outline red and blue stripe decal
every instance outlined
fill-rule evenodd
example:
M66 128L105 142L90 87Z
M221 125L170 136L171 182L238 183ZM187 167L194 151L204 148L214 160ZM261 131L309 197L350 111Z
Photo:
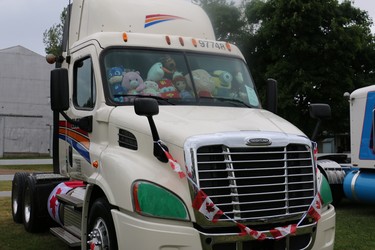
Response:
M163 14L152 14L150 15L146 15L144 28L146 28L159 23L168 21L177 20L188 20L186 19L178 16Z
M71 145L84 159L90 163L89 146L90 148L90 140L87 132L71 124L66 121L59 121L59 139L61 139L65 141Z

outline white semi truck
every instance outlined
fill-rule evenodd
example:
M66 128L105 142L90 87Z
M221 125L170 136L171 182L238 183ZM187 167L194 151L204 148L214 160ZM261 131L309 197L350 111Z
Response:
M262 108L256 89L243 56L235 45L215 40L210 20L200 7L187 1L169 0L74 0L69 9L63 56L56 58L58 67L51 72L51 106L54 113L53 173L17 173L13 179L12 200L13 219L24 224L26 231L35 232L47 229L73 247L88 249L232 250L245 249L333 249L335 230L335 209L330 203L330 191L324 178L317 169L313 143L299 129L273 113ZM271 97L275 89L270 87ZM271 105L275 98L269 97Z
M374 113L375 105L375 85L360 88L345 96L349 97L350 113L350 137L351 141L350 158L345 154L324 154L318 158L318 166L327 178L332 188L334 201L337 205L344 196L353 201L369 203L375 203L375 194L373 191L375 188L375 166L374 125L375 117Z

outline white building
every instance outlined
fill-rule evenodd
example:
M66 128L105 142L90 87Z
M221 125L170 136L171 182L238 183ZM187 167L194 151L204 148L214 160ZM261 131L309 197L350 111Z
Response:
M0 50L0 156L15 154L49 154L52 149L51 139L52 135L52 112L50 108L50 89L49 85L50 71L54 68L47 63L44 57L21 46L16 46Z

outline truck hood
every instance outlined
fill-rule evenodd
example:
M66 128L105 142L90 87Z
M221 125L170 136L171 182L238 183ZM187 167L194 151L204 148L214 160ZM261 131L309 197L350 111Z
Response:
M187 138L196 135L231 132L246 131L254 131L277 132L304 136L303 132L287 121L266 110L245 108L195 106L159 106L159 114L153 117L161 140L182 147ZM146 117L142 117L135 114L133 106L129 107L120 106L114 109L111 113L109 121L120 128L129 129L142 133L151 135L150 127Z

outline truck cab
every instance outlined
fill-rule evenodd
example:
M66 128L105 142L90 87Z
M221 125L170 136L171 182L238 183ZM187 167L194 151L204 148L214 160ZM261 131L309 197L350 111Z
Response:
M215 39L210 21L201 8L188 2L133 0L122 1L118 0L74 0L70 10L69 32L64 53L59 59L60 67L51 72L51 104L55 115L54 152L54 167L56 174L80 182L63 196L54 188L59 201L59 211L64 214L63 231L75 236L83 249L203 249L208 250L235 249L333 249L335 226L335 211L328 198L330 191L324 188L324 177L317 171L314 156L314 144L297 128L285 120L262 108L255 85L243 56L235 45Z

